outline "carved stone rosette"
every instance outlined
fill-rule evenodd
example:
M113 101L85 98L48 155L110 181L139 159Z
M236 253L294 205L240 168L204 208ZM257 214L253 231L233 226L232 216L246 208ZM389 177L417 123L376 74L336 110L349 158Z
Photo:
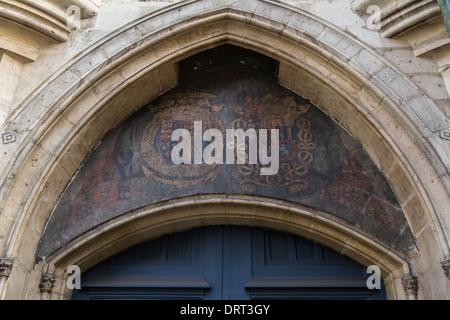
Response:
M450 257L447 257L445 260L441 261L441 265L448 279L449 278L450 280Z
M55 275L51 274L42 274L39 286L39 288L41 292L41 299L44 300L48 300L54 286L55 280Z
M418 289L418 281L416 276L410 275L408 275L401 278L401 282L403 286L403 287L407 294L410 300L415 300L416 298L417 293Z
M13 264L13 259L7 258L0 258L0 277L4 277L8 278L11 272Z

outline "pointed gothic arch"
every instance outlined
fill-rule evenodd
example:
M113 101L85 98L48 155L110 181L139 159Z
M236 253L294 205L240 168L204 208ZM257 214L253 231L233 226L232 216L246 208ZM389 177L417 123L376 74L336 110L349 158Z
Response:
M115 127L141 106L177 84L177 62L200 51L226 43L241 46L272 57L280 62L280 83L313 102L339 123L364 146L374 161L385 174L397 195L413 231L417 235L419 252L406 260L388 252L385 257L398 268L385 268L393 275L391 297L400 298L406 296L399 288L399 273L420 273L432 267L420 253L421 246L436 246L440 261L449 254L447 231L450 223L444 214L447 191L444 185L445 166L432 142L433 134L447 124L432 121L418 114L407 96L398 96L395 89L386 84L381 76L395 78L403 84L421 92L406 77L364 45L330 24L297 9L273 1L250 1L245 4L211 1L191 1L175 5L139 19L116 31L78 55L51 77L22 104L8 120L7 130L16 134L19 147L3 178L1 204L3 208L15 208L17 215L14 220L5 220L6 240L2 241L3 256L14 257L16 267L10 275L32 293L37 282L20 278L22 273L32 274L34 279L49 266L44 259L36 269L31 260L46 224L62 192L82 162L108 131ZM431 112L438 112L436 106L422 94L414 102L426 104ZM55 274L61 275L65 264L55 264ZM8 297L8 286L2 278L3 297ZM61 278L58 288L53 289L57 296L64 291ZM379 248L370 250L370 239L366 239L367 250L375 255ZM363 259L364 254L348 247L349 251ZM69 259L70 251L56 260ZM301 85L298 79L308 79L308 85ZM105 250L104 255L113 255L111 251ZM148 88L146 92L140 90L144 85Z

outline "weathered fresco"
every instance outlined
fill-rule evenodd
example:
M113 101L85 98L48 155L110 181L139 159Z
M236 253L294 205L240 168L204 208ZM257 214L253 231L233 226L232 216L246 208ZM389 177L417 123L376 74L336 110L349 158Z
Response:
M353 223L374 234L407 253L415 243L399 204L387 181L370 159L359 143L316 107L278 84L276 79L277 63L267 58L230 47L222 47L186 60L180 64L180 84L175 89L148 104L108 135L82 166L76 176L65 191L51 217L38 251L38 258L46 256L63 244L100 223L139 207L171 199L201 194L247 194L287 200L323 210ZM226 129L279 129L279 169L276 175L260 175L261 164L199 164L174 164L171 158L171 151L180 141L170 141L173 130L184 128L193 134L194 121L201 121L203 132L209 128L219 129L225 136ZM201 147L206 148L210 142L203 142Z

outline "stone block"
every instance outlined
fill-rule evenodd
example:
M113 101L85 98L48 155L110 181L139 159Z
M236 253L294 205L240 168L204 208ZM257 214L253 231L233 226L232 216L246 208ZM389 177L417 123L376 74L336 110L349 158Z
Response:
M256 0L240 1L235 1L231 0L231 2L229 6L231 9L236 10L244 11L250 13L252 13L259 4L260 1ZM214 1L215 3L217 2L215 1Z
M300 13L294 13L289 21L288 26L289 26L293 28L314 38L318 37L321 32L325 29L325 26L321 23L320 22Z
M319 56L306 56L305 60L303 61L306 65L308 70L312 70L316 73L317 73L320 78L324 78L327 79L331 74L332 73L328 65L330 60L326 58Z
M121 71L116 69L116 70L110 72L107 77L102 78L101 80L92 85L92 89L95 94L96 95L101 99L105 97L116 90L116 88L122 84L127 80L120 72Z
M9 103L13 102L15 95L16 88L19 82L19 78L17 76L13 76L7 73L5 73L1 68L0 70L0 85L1 89L0 94L0 100L5 101L3 102Z
M382 275L385 275L384 270L386 269L385 265L386 263L387 247L384 251L380 250L376 250L375 248L370 248L371 250L370 255L366 255L365 253L368 249L361 244L359 240L355 239L349 238L344 245L338 252L344 255L357 262L365 267L375 264L374 261L376 261L378 266L382 269ZM392 267L392 264L387 266Z
M74 128L73 124L65 119L66 118L61 117L56 121L53 124L50 130L43 138L36 142L37 145L50 155L54 155L59 153L59 149L66 141L71 132Z
M303 40L297 37L293 38L281 37L277 46L280 52L281 52L288 57L292 59L290 62L286 61L286 63L294 63L294 60L297 65L305 59L307 55L311 54L308 48L303 44ZM272 56L276 60L280 60L281 58L275 55ZM268 52L262 52L262 54L268 55Z
M16 77L20 75L23 69L23 64L19 61L15 59L11 56L3 51L0 54L0 67L1 73L7 75ZM0 40L0 44L2 40L2 38L1 37Z
M52 105L55 98L55 93L45 93L37 97L28 105L26 111L20 111L14 118L10 118L6 124L7 126L7 131L14 132L19 135L22 135L32 130L39 121L42 116L46 114L49 108L49 105Z
M90 153L92 149L88 146L87 146L82 136L77 135L77 136L71 139L71 143L65 149L61 154L61 155L57 160L65 171L69 176L73 176L81 164Z
M42 149L39 143L37 143L32 150L26 160L23 164L18 171L16 175L21 181L31 188L39 179L39 175L45 168L48 164L52 157L50 153Z
M280 34L272 32L266 32L264 37L261 37L261 30L254 27L256 23L251 24L249 28L247 25L244 29L244 25L233 23L229 25L229 31L231 34L235 34L239 35L244 38L253 39L260 39L262 47L277 47L280 40Z
M342 54L350 59L351 58L358 54L361 49L361 46L353 41L346 37L342 37L340 41L335 45L335 48L339 50Z
M440 132L435 133L426 138L427 141L423 142L424 143L429 143L433 148L435 152L427 152L427 158L436 163L442 163L443 167L441 167L437 174L442 177L448 177L450 174L450 130L448 129ZM433 179L428 179L428 181L434 180L439 180L436 175L432 175L432 172L428 172L428 176ZM417 143L422 143L421 141ZM431 156L434 154L434 157Z
M425 125L430 131L434 133L448 128L450 127L450 120L437 108L435 103L430 99L422 95L418 95L409 101L408 105L411 109L416 115Z
M16 261L21 261L19 262L28 267L32 267L35 262L35 255L38 244L42 234L34 229L32 228L27 228L27 232L24 232L21 236L20 246L16 256Z
M387 66L381 70L373 76L381 80L382 83L387 83L395 80L399 75L398 71L394 69L394 68L390 66Z
M280 5L279 3L275 3L275 6L272 2L270 5L262 1L258 1L258 5L255 8L253 12L254 15L258 15L279 22L284 25L288 23L294 13L290 10L287 10Z
M137 56L133 59L122 65L118 69L120 72L124 79L130 79L137 76L141 73L148 72L147 70L154 68L153 64L157 61L156 60L153 54L155 50L148 50L142 54Z
M319 103L321 94L325 85L325 84L303 68L299 68L296 78L294 91L315 105L320 107Z
M40 300L41 296L40 290L39 289L39 285L41 278L41 273L37 270L31 270L29 276L27 285L27 289L23 298L25 300Z
M109 118L107 109L102 111L92 116L86 124L85 123L80 132L84 139L86 143L90 148L94 148L109 131L113 128L113 124L111 119Z
M45 195L41 194L35 204L35 207L32 214L30 218L30 229L34 229L38 233L42 234L52 211L53 211L55 204L52 200L47 199Z
M429 59L419 58L415 56L413 51L409 48L391 48L384 50L383 56L392 63L393 66L397 68L401 71L407 74L423 73L436 71L436 63Z
M9 236L15 220L7 215L8 213L2 208L0 208L0 252L5 252L7 245L9 241Z
M446 89L445 83L440 73L436 73L434 74L415 74L411 75L412 81L416 83L420 87L428 94L431 99L436 100L444 100L449 98L449 94Z
M167 88L163 91L159 77L159 72L156 70L146 74L142 77L138 79L129 86L129 90L125 94L133 96L134 108L137 109L143 106L154 98L161 94L170 88Z
M369 106L374 104L378 106L380 98L372 91L372 87L369 88L366 84L359 79L350 74L339 66L336 66L333 71L329 78L329 79L334 81L332 87L337 89L344 94L349 97L349 100L355 101L365 109L370 110Z
M387 173L388 180L389 180L396 194L399 199L400 203L404 203L409 197L415 194L414 182L410 180L412 179L406 175L404 167L396 161L393 164L391 168Z
M384 62L378 57L367 49L362 49L359 53L354 56L350 61L351 63L359 65L362 69L370 75L373 75L384 69L386 66Z
M115 41L108 41L101 45L98 49L102 50L105 54L111 61L115 60L133 48L131 44L138 40L142 38L142 36L138 29L134 28L130 28L122 31L119 36L115 37Z
M102 110L108 114L108 118L110 119L112 124L111 129L119 124L125 119L137 108L136 103L133 95L138 93L134 90L132 90L128 87L116 94L109 97L111 99L102 106Z
M31 186L17 177L14 177L11 181L8 190L8 194L3 198L3 202L1 210L5 213L6 216L14 221L17 221L20 214L27 200L26 197L29 193Z
M397 76L390 80L386 82L386 86L387 84L391 90L404 101L406 101L417 95L417 87L416 87L409 81L405 80L404 76L397 74Z
M66 70L60 74L57 79L50 84L46 91L54 94L48 95L49 99L53 98L54 100L52 104L50 100L43 100L48 107L51 108L56 104L58 100L62 98L62 96L72 93L75 90L81 85L80 79L78 75L70 70Z
M24 288L26 288L30 277L28 268L23 266L18 263L14 263L11 273L8 279L8 287L7 285L8 290L6 290L4 298L6 300L22 300L24 297Z
M63 116L72 126L77 127L81 125L86 121L88 121L90 114L95 111L96 105L101 101L103 97L99 91L94 89L95 90L88 90L84 93L77 97L76 101L66 108L63 113ZM92 83L87 82L83 86L84 90L85 89L92 87Z
M54 203L58 200L60 196L71 179L64 170L59 163L55 162L49 174L47 179L45 181L45 185L42 192L48 200Z
M289 89L294 91L295 89L296 82L297 78L298 67L295 65L289 62L283 61L280 62L279 73L279 81L281 85Z
M415 196L409 199L403 206L405 212L412 230L416 234L418 234L428 222L430 218L427 212L426 213L423 209L426 207L419 195L415 195Z
M436 100L434 98L434 101L440 110L444 113L447 118L450 118L450 99Z
M10 103L7 102L0 99L0 127L3 127L8 116L9 116L10 110ZM1 164L0 167L1 169ZM5 147L4 145L3 147Z
M80 79L86 79L89 75L93 76L92 75L102 71L106 67L109 62L108 57L104 51L99 49L95 49L86 54L82 59L78 61L67 70L76 75Z
M395 153L390 147L387 142L384 138L377 134L372 134L367 137L364 146L377 166L379 167L382 172L386 173L390 169L393 164L395 160Z
M417 242L420 253L420 257L416 257L412 259L414 264L416 274L419 278L419 283L420 287L418 293L420 293L419 299L425 299L425 298L438 300L443 299L447 296L447 293L444 286L440 285L444 282L448 281L439 263L442 259L441 252L435 249L440 246L436 237L436 233L433 227L429 224L423 229L421 233L417 234Z
M158 74L161 92L163 92L167 91L172 88L177 84L178 80L178 64L168 63L158 68Z
M343 35L334 30L327 27L324 31L320 33L320 34L316 39L324 42L329 45L329 46L334 48L335 47L343 40Z

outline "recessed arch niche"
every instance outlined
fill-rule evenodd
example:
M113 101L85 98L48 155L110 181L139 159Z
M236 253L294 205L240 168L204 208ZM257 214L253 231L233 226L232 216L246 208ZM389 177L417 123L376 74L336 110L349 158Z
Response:
M179 85L147 104L107 135L83 164L63 194L48 223L37 251L37 261L58 256L76 243L81 244L92 236L105 242L105 227L113 220L120 225L131 218L142 230L126 231L126 236L116 230L110 234L115 239L94 260L99 261L110 253L133 244L140 239L152 238L170 229L174 231L191 227L221 223L263 226L285 230L292 221L281 213L291 206L310 210L312 220L324 217L332 224L346 226L345 241L339 245L331 240L342 232L330 229L319 236L315 225L308 228L300 227L295 232L332 246L344 254L352 255L348 249L348 231L354 236L360 233L383 244L382 257L375 261L368 256L353 255L362 264L384 264L386 251L396 253L398 259L409 256L415 249L415 240L396 197L385 177L359 143L341 127L311 103L277 83L279 66L277 61L249 50L230 45L223 45L187 58L179 63ZM175 165L171 158L171 150L179 141L171 141L171 132L182 127L193 133L194 121L202 122L202 134L208 128L214 128L225 134L227 129L279 129L280 152L278 174L263 177L260 173L261 166L245 164L225 164L225 154L220 164L192 164ZM227 201L242 201L242 212L220 209L229 205ZM172 212L181 220L176 222L164 211L171 207L170 202L178 207ZM268 214L271 218L254 216L254 203L260 203L263 216ZM160 212L159 217L164 228L155 224L151 212L155 209ZM392 266L390 262L383 266L383 275L387 276ZM208 208L217 200L220 205L211 212ZM93 266L90 260L84 267ZM148 226L141 219L151 221Z

